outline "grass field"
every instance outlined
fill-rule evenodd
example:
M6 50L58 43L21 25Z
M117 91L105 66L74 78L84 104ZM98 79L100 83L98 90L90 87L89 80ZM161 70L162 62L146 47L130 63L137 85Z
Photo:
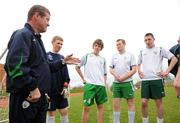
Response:
M8 95L5 90L0 90L0 123L7 123L8 121L8 114L7 116L8 112L8 104L7 99L8 101Z
M165 88L166 92L166 96L163 101L164 107L164 122L167 123L180 123L180 100L176 99L175 92L173 87L167 87ZM82 102L82 94L79 95L70 97L70 101L69 116L70 123L81 123L81 115L83 106ZM108 92L108 96L109 100L104 106L105 106L104 117L104 123L113 123L113 116L112 101L112 97L111 92ZM136 110L135 119L135 123L141 123L141 111L140 94L140 90L136 90L135 95L135 104ZM150 100L149 107L149 113L150 123L156 123L156 109L153 100ZM128 123L127 113L127 109L126 100L122 100L121 106L122 104L121 117L121 123ZM90 112L90 116L89 123L96 123L96 108L94 104ZM56 116L56 123L60 123L58 122L60 118L58 114Z
M165 123L180 123L180 100L177 99L175 95L175 92L173 87L165 87L166 92L166 96L163 100L165 117L164 120ZM69 117L70 123L81 123L81 115L83 106L82 102L82 93L80 93L78 92L82 92L82 89L78 88L71 91L71 92L75 96L71 96L70 99ZM105 108L104 115L104 123L113 123L113 118L112 99L112 93L110 92L108 92L108 96L109 100L104 104ZM141 118L141 111L140 94L140 90L136 90L135 93L135 104L136 110L135 119L135 123L142 123ZM149 113L150 123L156 123L156 109L153 100L150 100L149 109ZM128 123L127 112L127 107L126 100L122 100L121 105L122 109L121 112L121 123ZM90 112L90 116L89 123L96 123L96 107L94 104ZM7 106L6 108L0 107L0 123L1 123L1 120L7 119ZM60 119L60 118L57 112L56 119L56 123L59 123ZM4 94L0 93L0 97L7 96L7 94ZM2 97L0 100L1 103L2 99ZM75 94L75 93L77 93L79 94Z

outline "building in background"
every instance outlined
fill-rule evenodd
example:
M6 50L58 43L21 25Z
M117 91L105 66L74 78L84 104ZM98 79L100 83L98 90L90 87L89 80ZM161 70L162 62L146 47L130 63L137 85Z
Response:
M4 65L2 64L0 64L0 90L7 88L6 87L6 74L4 69Z

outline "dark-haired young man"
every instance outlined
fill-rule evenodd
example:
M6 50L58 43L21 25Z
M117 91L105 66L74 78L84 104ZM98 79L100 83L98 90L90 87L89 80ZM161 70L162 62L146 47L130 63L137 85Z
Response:
M106 82L107 78L107 75L106 62L104 57L100 56L100 51L103 49L104 45L103 41L101 39L97 39L93 42L92 49L93 47L93 52L85 55L81 58L81 62L77 67L76 65L76 70L79 75L81 78L84 84L84 93L83 97L84 105L82 116L82 123L88 123L89 118L89 114L91 106L94 104L94 100L96 102L97 108L97 123L103 123L103 115L104 109L103 105L107 100L107 95L105 87ZM82 72L80 68L83 66L84 68L84 75Z
M163 123L164 116L163 115L163 106L162 99L165 95L163 83L163 77L167 76L176 63L177 61L176 57L169 51L161 47L156 47L154 42L155 40L154 35L151 33L146 33L144 37L144 41L146 45L146 47L145 49L140 51L138 62L138 73L141 79L142 79L141 90L141 95L142 111L143 123L149 123L148 116L148 105L149 99L153 99L155 102L157 110L157 123ZM171 59L171 62L166 71L163 71L162 68L163 58Z

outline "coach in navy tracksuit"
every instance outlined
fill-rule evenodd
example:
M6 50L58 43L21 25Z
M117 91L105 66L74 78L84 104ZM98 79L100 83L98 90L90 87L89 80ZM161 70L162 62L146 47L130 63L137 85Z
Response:
M178 60L178 61L174 67L171 71L172 74L175 75L174 83L173 84L175 88L177 96L177 98L179 98L180 100L180 35L178 41L177 39L178 43L178 44L173 46L170 50L170 52L171 52L175 55ZM168 62L170 62L169 60Z
M170 52L174 54L178 60L179 62L180 60L180 43L176 45L174 45L171 49L170 47ZM176 76L177 75L178 67L178 61L171 71L172 74ZM169 60L168 62L170 62Z
M56 72L52 72L51 77L51 90L48 94L50 98L50 104L49 102L48 112L47 123L55 123L55 113L56 110L57 108L61 116L60 119L61 119L61 123L66 123L70 122L68 120L68 101L65 95L68 93L67 88L68 85L70 80L68 71L67 66L65 66L60 70ZM63 38L59 36L54 36L52 40L52 51L47 53L47 57L49 62L53 62L60 59L64 59L64 56L60 54L59 53L63 45Z
M57 60L56 62L52 63L47 62L46 52L44 48L43 42L42 42L40 33L45 32L49 23L50 17L50 13L48 9L40 5L35 5L31 7L28 13L28 17L27 22L23 28L18 30L13 33L10 39L8 46L9 51L6 58L5 69L7 73L7 91L10 92L9 109L9 123L45 123L46 121L47 102L45 94L49 92L50 88L50 71L56 71L65 66L61 63L77 63L77 59L70 56L66 56L64 60Z

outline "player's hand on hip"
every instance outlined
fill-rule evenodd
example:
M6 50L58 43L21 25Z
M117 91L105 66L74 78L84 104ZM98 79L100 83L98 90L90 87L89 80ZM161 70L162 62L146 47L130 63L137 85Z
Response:
M140 71L138 71L139 76L141 79L144 78L144 73Z
M117 81L119 79L119 75L117 74L113 74L114 77Z
M165 71L163 72L158 72L157 74L161 77L163 78L168 76L169 72Z
M27 98L28 101L33 102L37 102L41 96L41 94L38 88L35 88L37 89L32 90Z

